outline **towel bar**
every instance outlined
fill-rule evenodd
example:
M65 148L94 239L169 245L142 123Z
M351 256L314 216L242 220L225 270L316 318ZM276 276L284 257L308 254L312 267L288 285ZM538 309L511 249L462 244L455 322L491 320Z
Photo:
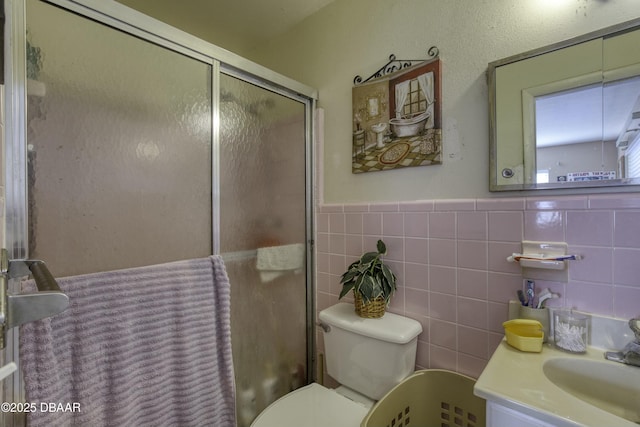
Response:
M6 249L2 249L0 255L0 348L5 348L5 333L10 329L32 321L38 320L58 314L65 310L69 304L69 298L60 289L56 281L49 271L44 262L37 260L8 260L8 255ZM33 276L38 292L21 294L8 294L8 280L29 275Z

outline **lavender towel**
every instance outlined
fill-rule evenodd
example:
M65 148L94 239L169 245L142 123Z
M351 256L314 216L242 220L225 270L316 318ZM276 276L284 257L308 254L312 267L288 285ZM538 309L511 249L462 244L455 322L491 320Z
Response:
M227 427L235 425L235 395L230 336L230 285L221 257L214 257L59 279L60 288L70 297L70 307L58 316L22 325L20 333L20 360L25 383L27 402L36 404L37 411L27 414L30 427L47 426L119 426L170 426L189 427L214 426ZM57 410L52 412L50 402Z

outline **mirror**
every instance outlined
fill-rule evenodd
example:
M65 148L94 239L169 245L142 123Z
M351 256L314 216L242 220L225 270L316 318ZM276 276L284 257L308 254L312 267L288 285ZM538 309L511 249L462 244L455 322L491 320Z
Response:
M498 191L634 185L640 185L640 48L640 19L632 21L573 39L491 63L488 69L490 100L490 191Z

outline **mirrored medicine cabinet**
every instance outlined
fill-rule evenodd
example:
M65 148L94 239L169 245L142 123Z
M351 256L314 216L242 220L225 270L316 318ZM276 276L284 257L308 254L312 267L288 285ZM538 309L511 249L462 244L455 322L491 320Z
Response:
M550 46L489 63L488 70L490 109L490 191L499 191L640 185L640 18Z

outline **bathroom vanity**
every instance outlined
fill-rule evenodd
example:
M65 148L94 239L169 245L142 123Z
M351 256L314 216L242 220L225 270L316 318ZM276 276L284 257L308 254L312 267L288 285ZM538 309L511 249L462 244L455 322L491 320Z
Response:
M512 347L504 339L495 351L488 364L476 383L473 393L487 400L487 427L571 427L582 426L637 427L640 420L640 368L605 360L603 348L589 347L584 354L574 354L555 349L552 344L545 344L540 353L522 352Z

